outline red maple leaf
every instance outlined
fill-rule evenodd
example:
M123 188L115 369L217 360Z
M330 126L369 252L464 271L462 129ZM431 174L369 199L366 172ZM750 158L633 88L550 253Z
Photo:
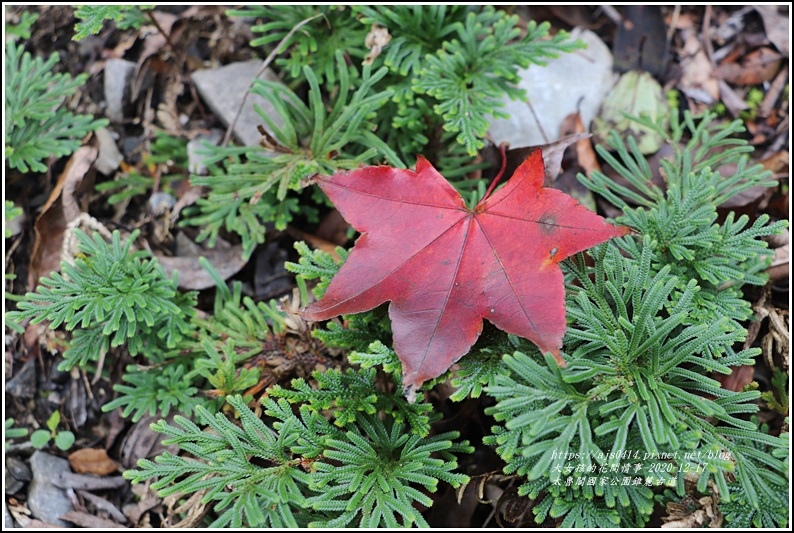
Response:
M534 151L517 170L508 182L492 196L487 195L471 210L453 187L425 158L419 156L415 171L378 166L313 178L349 223L361 233L349 257L329 285L324 297L301 311L307 320L324 320L338 315L364 312L388 301L395 349L403 367L403 383L407 390L438 376L469 351L482 331L484 317L502 330L531 340L543 351L552 353L560 366L566 366L559 352L566 327L563 276L558 264L563 258L630 231L610 224L561 191L543 187L545 174L541 150Z

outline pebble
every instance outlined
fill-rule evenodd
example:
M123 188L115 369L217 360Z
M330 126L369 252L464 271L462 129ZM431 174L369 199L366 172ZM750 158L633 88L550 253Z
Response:
M521 79L517 85L525 90L531 107L524 101L514 101L504 96L505 107L501 109L511 116L507 119L494 119L488 132L496 145L506 142L513 148L542 145L559 139L562 122L570 113L580 112L582 121L586 129L597 114L603 100L616 81L617 76L612 69L614 60L610 50L593 31L576 28L571 33L571 40L582 39L589 47L568 53L561 53L558 58L547 60L547 66L533 65L519 72Z
M5 392L14 398L23 399L28 399L33 398L37 390L36 383L36 358L32 357L27 360L22 367L6 384Z
M24 487L32 478L32 474L25 462L14 456L8 455L5 458L5 490L7 494L16 494L21 491Z
M71 527L69 523L60 519L61 516L72 511L73 507L71 502L64 490L56 486L53 482L60 474L71 471L67 460L41 451L35 451L31 457L30 463L33 476L33 480L29 487L28 496L28 507L34 517L44 522L62 527Z
M282 123L273 106L264 97L251 93L245 96L253 81L261 70L262 60L249 60L249 61L233 63L218 68L198 70L192 73L191 77L201 97L226 127L233 122L245 97L245 103L233 130L234 137L244 146L258 146L261 138L257 127L264 123L253 107L258 106L279 125ZM270 81L280 81L276 74L267 68L260 78Z
M106 104L106 116L111 122L116 123L123 121L124 117L124 107L129 97L132 77L136 67L135 63L121 59L111 58L106 61L104 73L104 92Z

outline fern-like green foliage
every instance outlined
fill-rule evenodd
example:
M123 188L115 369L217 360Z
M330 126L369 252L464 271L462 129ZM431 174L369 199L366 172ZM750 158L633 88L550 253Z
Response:
M245 361L271 350L283 350L278 338L285 330L285 314L278 310L275 301L254 303L251 298L242 296L242 283L234 282L230 288L206 259L199 260L218 285L212 317L201 317L195 310L196 292L178 292L176 278L169 279L157 261L143 252L130 250L137 231L123 244L117 231L109 244L96 234L92 239L78 231L80 252L73 265L63 263L63 274L53 273L50 278L43 278L36 292L28 293L8 316L11 321L30 319L35 323L48 320L52 329L62 326L73 333L59 368L67 370L73 367L92 368L104 361L111 348L124 347L132 356L139 356L139 364L126 366L123 383L113 386L119 396L102 406L105 412L121 407L123 416L138 420L146 414L168 416L173 410L189 416L198 405L220 407L225 396L241 392L258 383L259 369L241 367Z
M594 248L595 267L587 267L583 259L566 263L568 272L576 280L566 306L570 324L565 340L568 367L562 370L548 357L545 365L526 353L516 352L503 358L510 372L497 375L485 392L499 401L487 411L502 423L487 440L507 462L506 472L526 476L530 483L519 489L524 495L545 491L545 500L534 508L537 519L574 512L584 518L566 518L567 525L581 527L591 523L582 499L591 500L608 515L605 519L626 526L642 526L654 510L649 486L671 485L682 493L685 473L698 473L698 490L706 492L711 479L723 495L728 495L727 472L733 475L754 509L774 493L765 480L770 475L784 475L785 465L770 453L760 453L754 444L761 443L771 449L785 447L783 440L759 433L755 425L739 417L756 411L757 391L735 393L721 388L719 382L707 376L713 372L729 374L733 365L750 364L758 349L734 352L731 347L745 338L745 332L726 319L695 325L686 323L698 286L693 279L673 302L677 281L667 265L655 273L651 267L656 244L645 236L639 257L625 257L618 246L611 243ZM585 473L624 467L631 463L631 475L640 479L639 485L606 482L580 486L575 481Z
M513 84L519 79L518 70L533 64L542 65L544 60L578 48L578 44L567 40L567 34L562 32L547 40L549 24L538 24L531 20L524 37L516 26L519 18L489 6L391 6L358 6L353 9L363 15L361 21L369 25L377 24L389 29L392 39L382 53L384 65L391 69L390 85L394 90L392 101L394 109L388 113L393 131L389 132L389 143L398 146L406 158L420 152L434 160L446 176L457 167L441 163L442 154L428 153L428 143L434 144L440 130L451 133L442 146L453 147L458 143L462 155L474 156L482 146L491 116L500 116L503 97L525 98L524 92Z
M279 43L290 31L303 22L311 18L283 44L283 50L288 51L287 57L279 57L275 62L291 78L300 80L306 67L310 67L315 73L320 84L325 84L330 91L337 82L339 76L335 64L335 56L340 50L355 63L359 63L365 56L367 51L364 45L367 33L367 29L357 21L351 10L351 6L317 5L271 5L247 6L241 10L229 10L229 16L255 17L263 22L251 27L252 33L262 35L251 41L251 46L256 47Z
M213 245L222 227L241 235L245 257L249 257L258 243L264 242L266 230L265 223L274 222L277 229L283 229L301 207L297 198L288 196L288 191L302 191L308 184L308 178L315 174L332 174L340 170L351 169L374 159L384 159L397 166L404 167L397 155L373 134L370 118L390 95L389 91L375 91L373 87L386 73L386 68L374 73L365 65L357 90L351 84L351 78L358 75L355 67L345 65L342 54L337 52L338 88L334 101L326 107L316 74L310 67L304 67L304 74L310 86L308 106L293 91L281 84L257 80L252 91L270 100L284 125L278 126L273 119L263 112L259 115L273 134L269 148L278 153L257 149L244 151L247 159L244 163L228 165L226 176L192 176L192 184L210 187L209 197L198 201L198 210L187 211L192 216L182 223L203 227L198 240L207 239ZM214 147L215 155L207 161L214 162L228 155L228 151ZM304 214L311 216L313 212L304 210Z
M293 380L290 390L277 386L270 389L270 396L284 398L291 403L306 404L318 412L331 411L334 418L334 424L341 427L346 427L356 423L361 415L374 415L379 412L390 412L397 423L408 424L411 432L423 437L430 432L432 405L420 402L410 403L401 395L379 390L375 384L375 368L364 368L360 370L349 369L345 372L331 369L312 374L318 386L312 387L302 378ZM394 388L399 391L399 387Z
M426 56L424 65L413 85L415 90L430 95L438 101L433 107L435 113L444 118L444 130L456 133L458 142L465 146L470 155L475 155L484 145L483 138L488 130L490 116L508 117L498 109L503 107L502 99L505 94L512 99L525 98L523 91L512 84L519 80L518 70L533 64L544 65L543 60L582 47L579 43L569 41L566 32L559 32L548 39L549 24L530 21L524 37L520 38L521 31L516 26L519 19L517 15L510 16L487 5L479 14L469 13L464 22L456 24L456 38L445 42L443 48L433 55Z
M13 24L5 23L5 32L6 38L10 40L12 39L19 38L23 40L29 39L31 35L30 29L39 18L41 14L29 11L22 11L19 15L19 20L18 24Z
M313 523L325 527L344 527L352 525L363 528L421 526L429 526L415 506L415 502L427 507L434 503L429 496L414 486L420 486L430 492L436 492L439 480L456 487L469 479L466 475L452 472L457 464L454 452L470 452L474 449L466 444L456 444L451 440L458 436L453 432L422 438L407 431L403 425L390 420L385 423L377 416L364 415L355 428L327 440L327 448L322 455L329 460L315 462L312 487L318 494L308 499L308 504L320 511L340 513L337 517ZM345 465L341 469L335 462Z
M203 404L202 399L197 396L198 390L195 386L195 380L183 364L173 363L146 368L135 365L127 365L123 379L124 383L114 385L113 389L119 396L102 406L104 413L122 407L122 417L131 417L132 422L136 422L146 415L155 416L159 410L160 416L167 416L174 410L188 416L192 414L197 405Z
M10 200L5 200L4 223L5 231L4 229L5 238L8 238L12 236L12 231L8 226L8 222L23 214L22 208L17 206Z
M105 21L110 20L115 21L118 29L140 28L147 20L144 10L154 9L155 5L80 5L75 12L75 16L80 20L75 26L76 32L72 40L78 41L100 32Z
M154 258L144 259L145 252L134 252L129 249L138 233L134 232L123 244L119 232L115 231L109 244L96 234L91 238L76 229L80 252L74 264L62 263L62 273L53 272L49 278L43 278L36 292L29 293L8 316L18 321L30 318L33 323L48 321L51 330L63 325L70 331L79 327L75 341L65 353L61 368L67 370L75 365L99 360L108 347L126 345L132 355L144 353L158 361L158 350L173 349L191 328L189 321L195 304L195 293L178 295L176 279L169 279Z
M718 222L717 206L750 187L776 185L770 174L760 165L750 165L746 154L753 149L747 142L735 136L743 130L742 122L737 120L726 125L713 122L714 116L707 113L698 121L687 112L682 123L674 113L670 133L644 118L637 121L662 135L675 148L672 159L662 159L661 169L667 181L666 191L651 182L651 169L632 137L625 144L616 133L610 136L609 145L617 151L617 158L600 146L596 150L630 185L625 186L599 172L592 173L590 177L579 176L580 181L624 211L617 221L651 237L654 247L653 269L657 270L668 264L671 273L679 278L678 292L682 292L690 279L698 279L701 289L695 298L695 308L690 316L691 323L707 323L725 316L738 323L749 318L751 311L749 304L743 300L740 288L743 284L764 284L766 277L760 272L766 265L769 254L763 237L781 232L787 225L786 220L769 224L769 216L761 215L752 223L745 214L738 218L731 212L722 223ZM624 240L629 254L636 255L635 240ZM723 175L719 168L735 164L729 175Z
M53 53L46 61L38 57L34 59L19 43L8 42L5 49L5 155L10 168L23 171L45 172L47 167L42 161L50 157L69 155L79 147L82 136L109 123L106 119L95 120L89 115L74 115L63 104L67 98L86 82L88 75L82 74L74 78L66 74L55 74L51 71L59 61L59 54Z
M220 413L212 414L199 405L196 412L211 431L206 431L181 416L174 418L178 428L160 421L153 429L170 437L164 442L178 444L180 449L191 454L190 458L166 453L152 461L139 460L139 469L125 472L124 476L136 483L159 476L152 486L162 495L205 491L202 502L215 502L214 509L217 516L210 525L216 527L296 527L310 525L317 527L390 527L427 524L415 506L415 501L429 507L433 501L416 486L434 492L440 479L456 487L468 477L453 472L456 466L455 453L471 452L469 445L453 443L454 433L422 437L409 432L386 413L383 419L376 414L358 413L354 422L341 429L327 421L323 415L309 404L302 405L297 414L285 399L264 399L265 413L274 421L268 425L253 413L239 396L229 396L227 400L241 418L239 426Z

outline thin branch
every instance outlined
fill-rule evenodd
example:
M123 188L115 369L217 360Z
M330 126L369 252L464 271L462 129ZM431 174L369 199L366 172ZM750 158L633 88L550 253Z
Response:
M293 36L296 31L309 22L319 17L323 16L323 14L318 14L311 17L304 19L291 29L288 33L271 52L265 60L262 67L254 79L260 78L278 54L282 46ZM247 98L252 90L250 86L245 94L236 114L234 118L228 127L220 146L226 146L230 140L231 134L238 121L244 107Z

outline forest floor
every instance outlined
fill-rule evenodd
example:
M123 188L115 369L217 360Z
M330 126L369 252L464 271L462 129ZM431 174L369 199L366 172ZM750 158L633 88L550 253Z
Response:
M26 174L4 167L4 197L23 209L23 215L8 225L13 234L4 241L5 271L17 276L5 284L6 294L21 295L34 290L39 278L58 268L69 213L87 212L108 228L140 229L151 250L164 257L172 253L180 233L194 239L199 230L180 227L168 218L196 201L202 190L190 186L188 165L171 161L151 161L156 132L181 140L227 133L226 122L198 93L190 75L204 67L264 58L261 48L250 47L252 21L231 20L220 6L173 6L156 8L168 26L121 30L108 22L99 34L74 42L75 16L71 6L5 6L5 25L18 23L23 12L39 12L24 49L40 57L59 52L58 72L90 75L69 105L77 111L98 117L116 114L107 128L111 139L89 139L84 144L99 147L97 155L79 151L70 157L49 159L47 172ZM610 49L618 72L640 68L649 73L667 90L679 90L685 106L696 112L713 110L726 122L739 117L745 123L745 135L754 149L749 158L772 172L780 186L749 190L719 209L757 217L766 213L774 220L790 220L790 107L789 7L688 6L680 9L641 6L618 12L603 6L532 6L531 17L551 22L553 31L585 28L594 32ZM62 372L57 369L67 332L28 324L23 335L6 328L4 419L14 418L14 428L27 428L28 437L6 438L4 501L5 526L12 520L20 527L46 527L57 519L31 515L32 499L67 497L72 509L67 519L76 527L147 527L178 522L187 516L174 500L160 498L144 486L132 486L120 476L140 459L162 453L159 437L147 428L157 417L145 417L134 424L117 411L102 413L101 405L111 399L122 372L113 370L99 380L83 371ZM226 266L225 279L242 281L248 294L259 302L292 294L295 278L283 269L284 260L297 260L292 243L301 239L320 247L352 246L351 233L340 218L330 215L320 225L297 222L281 232L272 231L247 262L241 259L235 235L225 235L230 244L213 252L213 264ZM769 240L774 254L767 285L747 292L755 311L746 346L759 346L765 351L755 367L739 367L722 385L737 392L755 381L763 391L773 390L770 364L788 371L790 293L789 232ZM479 503L473 494L464 513L451 492L438 498L427 518L431 526L476 527L519 526L494 516L493 503ZM48 445L48 456L67 458L69 463L32 461L34 451L28 435L45 427L55 411L60 415L59 431L71 431L77 439L66 452ZM113 205L93 185L112 181L117 172L154 178L155 188ZM600 164L593 152L581 153L571 146L563 159L564 176L573 176ZM120 58L128 62L131 87L109 88L107 64ZM62 486L41 487L35 478L68 467L87 476L62 477ZM498 472L501 466L494 453L481 448L470 461L479 461L480 472ZM784 424L784 410L763 409L758 418L779 430ZM211 306L211 290L198 272L195 287L201 287L200 305ZM490 423L479 411L469 417L469 425L487 427ZM554 185L574 195L575 179ZM158 192L158 185L169 176L169 195ZM496 481L493 490L506 491L509 485ZM73 169L82 165L83 173L75 180ZM524 18L530 11L514 8ZM285 384L293 374L278 377ZM6 300L6 312L15 305Z

